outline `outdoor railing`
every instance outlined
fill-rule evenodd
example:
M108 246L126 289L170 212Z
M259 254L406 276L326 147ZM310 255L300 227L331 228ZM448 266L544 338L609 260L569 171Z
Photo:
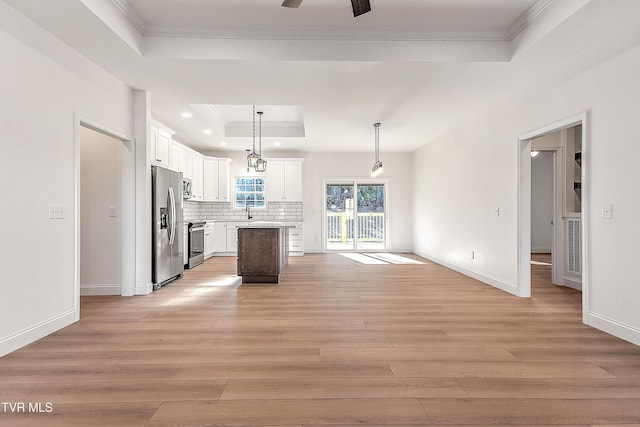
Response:
M327 212L327 233L328 241L333 242L341 242L343 243L355 238L354 233L354 222L353 213L349 212ZM380 242L384 241L384 213L357 213L358 224L357 237L359 241Z

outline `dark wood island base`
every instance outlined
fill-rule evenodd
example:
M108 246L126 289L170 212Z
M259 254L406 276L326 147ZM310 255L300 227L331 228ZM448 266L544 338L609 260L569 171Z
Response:
M256 226L250 225L245 227L238 227L238 248L237 271L238 276L242 276L242 284L254 283L277 284L284 266L288 259L288 226Z

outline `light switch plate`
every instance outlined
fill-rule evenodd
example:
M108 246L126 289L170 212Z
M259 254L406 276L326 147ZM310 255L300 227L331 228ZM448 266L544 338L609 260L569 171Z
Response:
M49 204L49 219L64 219L66 215L66 209L65 205L55 204Z
M116 217L117 215L117 208L113 206L109 206L108 209L108 216L111 217Z
M610 204L608 205L603 205L602 208L602 215L601 213L602 219L612 219L613 207L614 206Z

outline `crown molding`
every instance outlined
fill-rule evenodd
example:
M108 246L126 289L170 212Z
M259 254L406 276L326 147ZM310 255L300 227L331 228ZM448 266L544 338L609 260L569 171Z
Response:
M507 33L508 37L506 41L512 41L516 37L523 31L546 9L555 1L553 0L538 0L535 4L518 18L509 28Z
M139 14L135 8L129 4L127 0L111 0L114 5L122 14L137 30L141 35L146 36L146 24L143 18Z
M253 30L239 29L181 28L183 27L148 26L144 35L150 37L199 38L248 40L303 40L336 41L509 41L507 33L501 32L401 32L388 30L370 31L333 31L308 29L300 30L260 29Z
M132 5L126 0L110 0L129 22L145 37L205 38L218 39L257 40L300 40L357 41L468 41L509 42L528 27L555 0L539 0L513 23L506 32L413 32L409 31L401 32L389 30L361 31L357 32L340 30L331 31L307 28L298 30L264 29L241 29L237 28L221 29L163 26L149 26Z

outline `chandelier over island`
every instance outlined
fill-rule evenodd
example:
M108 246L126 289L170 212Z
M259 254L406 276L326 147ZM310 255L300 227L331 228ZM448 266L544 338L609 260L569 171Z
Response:
M251 152L247 156L247 168L253 168L257 172L266 172L267 162L261 158L261 150L262 128L262 115L265 114L261 111L256 113L256 108L253 104L253 115L252 119L253 125L253 143ZM255 117L257 113L260 118L259 148L259 152L256 154L256 146L255 142L256 138L256 128Z

